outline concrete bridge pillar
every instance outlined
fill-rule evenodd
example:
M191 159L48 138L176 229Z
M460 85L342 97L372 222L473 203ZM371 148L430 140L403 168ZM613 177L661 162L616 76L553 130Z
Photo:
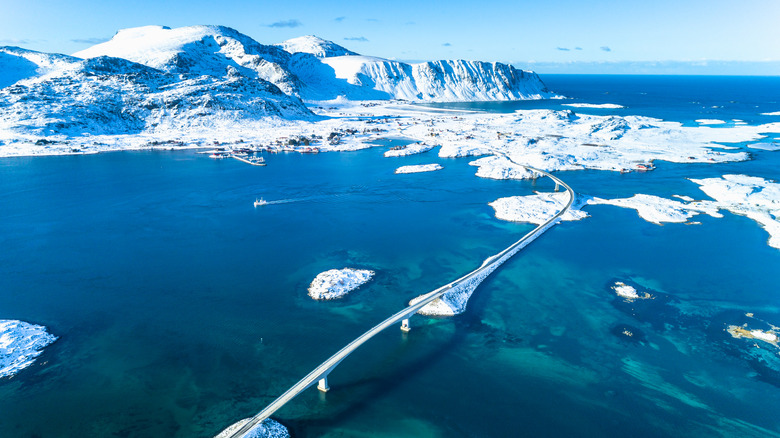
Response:
M405 332L409 332L411 328L409 324L409 319L402 319L401 330Z
M559 192L560 189L559 184L557 181L555 184L555 192Z
M328 392L330 389L327 379L327 375L320 379L317 388L319 390L322 392Z

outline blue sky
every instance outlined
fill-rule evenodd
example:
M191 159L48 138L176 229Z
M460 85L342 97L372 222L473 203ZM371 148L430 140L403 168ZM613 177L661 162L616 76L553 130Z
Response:
M676 0L632 1L517 0L445 1L407 0L377 1L268 1L138 0L131 2L80 0L0 0L0 45L16 45L35 50L70 54L111 37L118 29L153 24L175 27L197 24L220 24L230 26L266 44L312 33L360 53L408 61L460 58L512 63L518 66L553 70L614 68L642 70L648 66L674 65L678 70L689 63L696 72L709 65L712 74L723 66L744 63L746 69L761 69L762 65L770 66L769 74L780 74L780 0Z

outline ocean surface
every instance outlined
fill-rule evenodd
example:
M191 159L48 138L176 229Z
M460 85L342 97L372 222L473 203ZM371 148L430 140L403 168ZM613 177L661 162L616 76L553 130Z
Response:
M42 324L58 338L31 367L0 383L0 437L211 437L235 421L253 415L353 338L405 306L409 299L460 277L534 227L496 220L488 201L553 188L549 182L487 180L474 176L473 158L443 159L432 153L400 158L383 158L383 151L404 141L387 139L375 148L345 153L265 155L268 167L255 167L233 160L215 161L191 151L155 151L0 159L0 317ZM728 335L727 325L780 326L780 250L767 246L768 234L752 220L725 212L724 219L696 216L701 225L650 224L633 211L602 205L586 207L592 218L556 226L499 269L477 289L464 314L453 318L412 317L412 331L386 330L343 362L329 377L330 393L309 389L275 415L297 437L551 437L780 436L780 358L776 350ZM742 120L754 125L779 120L759 113L780 111L780 77L543 76L549 88L572 99L564 101L434 105L492 112L548 107L592 114L643 115L692 124L698 119ZM659 162L654 172L622 174L589 170L557 173L578 193L610 198L645 194L705 197L687 177L717 177L731 172L780 180L780 152L751 150L754 160L741 163L687 165ZM307 296L307 286L320 271L345 267L373 269L375 279L341 300L317 303ZM652 293L655 299L625 303L609 287L620 280ZM440 162L443 171L395 176L396 166ZM622 110L561 107L561 103L621 104ZM252 201L262 196L273 204L255 209Z

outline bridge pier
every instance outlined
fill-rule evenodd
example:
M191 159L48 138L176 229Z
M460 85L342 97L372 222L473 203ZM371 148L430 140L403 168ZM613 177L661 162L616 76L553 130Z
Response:
M409 323L409 319L402 319L401 330L405 332L409 332L411 328Z
M317 389L322 392L328 392L330 389L327 379L327 375L320 379L318 384Z
M553 191L558 192L559 192L560 188L559 183L556 182L555 185L555 190Z

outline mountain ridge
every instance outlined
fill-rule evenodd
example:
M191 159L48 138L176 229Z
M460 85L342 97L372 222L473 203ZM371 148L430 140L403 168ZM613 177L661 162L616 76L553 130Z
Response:
M174 29L155 25L120 30L110 40L78 52L74 56L42 53L15 47L0 47L0 130L26 135L82 135L154 133L164 128L169 130L205 129L209 126L228 126L232 123L255 122L270 118L297 120L317 118L304 103L337 99L360 100L457 101L534 99L554 97L535 73L516 69L506 64L456 60L412 64L360 55L329 41L313 36L300 37L277 45L262 44L234 29L224 26L189 26Z

